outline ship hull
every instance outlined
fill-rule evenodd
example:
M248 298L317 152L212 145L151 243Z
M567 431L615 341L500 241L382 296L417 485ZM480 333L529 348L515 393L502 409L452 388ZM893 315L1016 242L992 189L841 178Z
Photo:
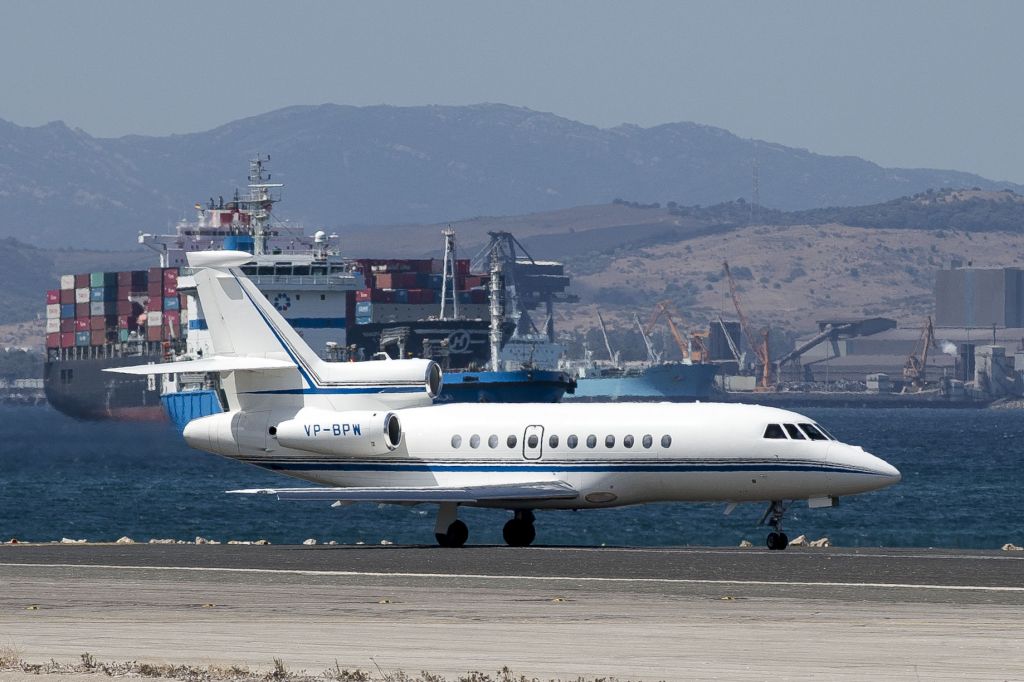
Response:
M443 388L440 395L435 399L435 403L484 403L489 402L512 403L550 403L559 402L566 393L575 389L574 383L564 372L544 370L518 370L514 371L484 372L445 372Z
M112 419L132 421L166 421L167 417L160 400L159 377L138 376L104 372L104 369L163 361L158 355L133 355L121 357L47 361L44 366L44 384L47 401L58 411L78 419L95 420Z
M717 366L708 364L667 363L648 367L638 374L627 376L584 378L577 379L577 386L572 398L585 399L614 400L636 398L662 398L679 401L708 399L712 395Z

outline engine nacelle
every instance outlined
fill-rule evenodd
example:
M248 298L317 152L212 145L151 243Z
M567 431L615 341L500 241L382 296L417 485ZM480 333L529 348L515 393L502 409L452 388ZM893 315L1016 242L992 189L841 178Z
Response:
M378 411L350 411L338 412L314 408L304 408L292 419L284 421L269 429L269 433L284 447L325 454L347 456L384 455L398 447L402 437L401 425L398 416L392 412Z

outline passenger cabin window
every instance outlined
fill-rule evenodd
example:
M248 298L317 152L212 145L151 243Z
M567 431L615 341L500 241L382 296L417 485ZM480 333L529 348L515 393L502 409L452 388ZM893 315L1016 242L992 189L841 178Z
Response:
M812 424L800 424L799 426L808 437L812 440L828 440L828 438L817 428Z
M462 442L462 437L459 435L453 435L451 439L451 444L452 448L456 448L456 449L460 447Z
M607 435L605 441L605 446L608 448L613 448L615 444L615 435Z
M650 449L653 444L653 437L649 434L644 435L642 440L642 444L645 449Z
M766 428L763 437L767 439L785 439L787 438L783 429L779 424L769 424Z
M670 435L663 435L660 442L662 448L670 448L672 441L672 439Z
M498 446L499 440L497 435L491 434L488 439L488 445L492 450Z
M784 424L785 429L791 439L798 440L806 440L806 438L796 425L792 424Z
M517 441L517 437L514 435L509 435L507 439L507 444L508 448L515 448Z
M527 443L528 447L532 449L537 447L539 443L538 435L532 434L528 438Z
M634 437L631 435L626 435L623 439L623 446L628 449L633 447L634 443Z
M592 435L588 435L586 443L588 448L596 448L597 439L596 435L590 434Z
M477 434L473 434L470 438L469 444L471 448L476 449L480 446L481 437Z
M557 448L559 443L559 436L554 434L549 437L549 448Z
M567 438L567 446L571 449L575 449L578 444L578 439L577 435L573 434Z

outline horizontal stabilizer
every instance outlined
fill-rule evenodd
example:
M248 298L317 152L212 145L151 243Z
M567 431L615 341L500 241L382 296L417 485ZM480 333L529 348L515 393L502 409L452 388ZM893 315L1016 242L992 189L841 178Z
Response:
M468 503L491 501L575 499L580 495L570 484L560 481L547 481L500 485L463 486L455 487L318 487L232 490L227 492L235 494L261 494L276 495L279 500L296 500L342 502L411 503L445 502Z
M216 372L272 370L277 369L292 369L297 366L289 361L252 357L215 356L196 360L131 366L106 369L102 371L126 374L139 375Z

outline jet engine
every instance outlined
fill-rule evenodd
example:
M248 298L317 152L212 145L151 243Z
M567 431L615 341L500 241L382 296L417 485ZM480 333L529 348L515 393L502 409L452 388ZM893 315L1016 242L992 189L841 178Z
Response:
M338 412L314 408L306 408L299 411L294 418L281 422L276 427L270 426L267 433L284 447L330 455L351 456L384 455L398 447L403 436L399 417L392 412L376 411L350 411Z

